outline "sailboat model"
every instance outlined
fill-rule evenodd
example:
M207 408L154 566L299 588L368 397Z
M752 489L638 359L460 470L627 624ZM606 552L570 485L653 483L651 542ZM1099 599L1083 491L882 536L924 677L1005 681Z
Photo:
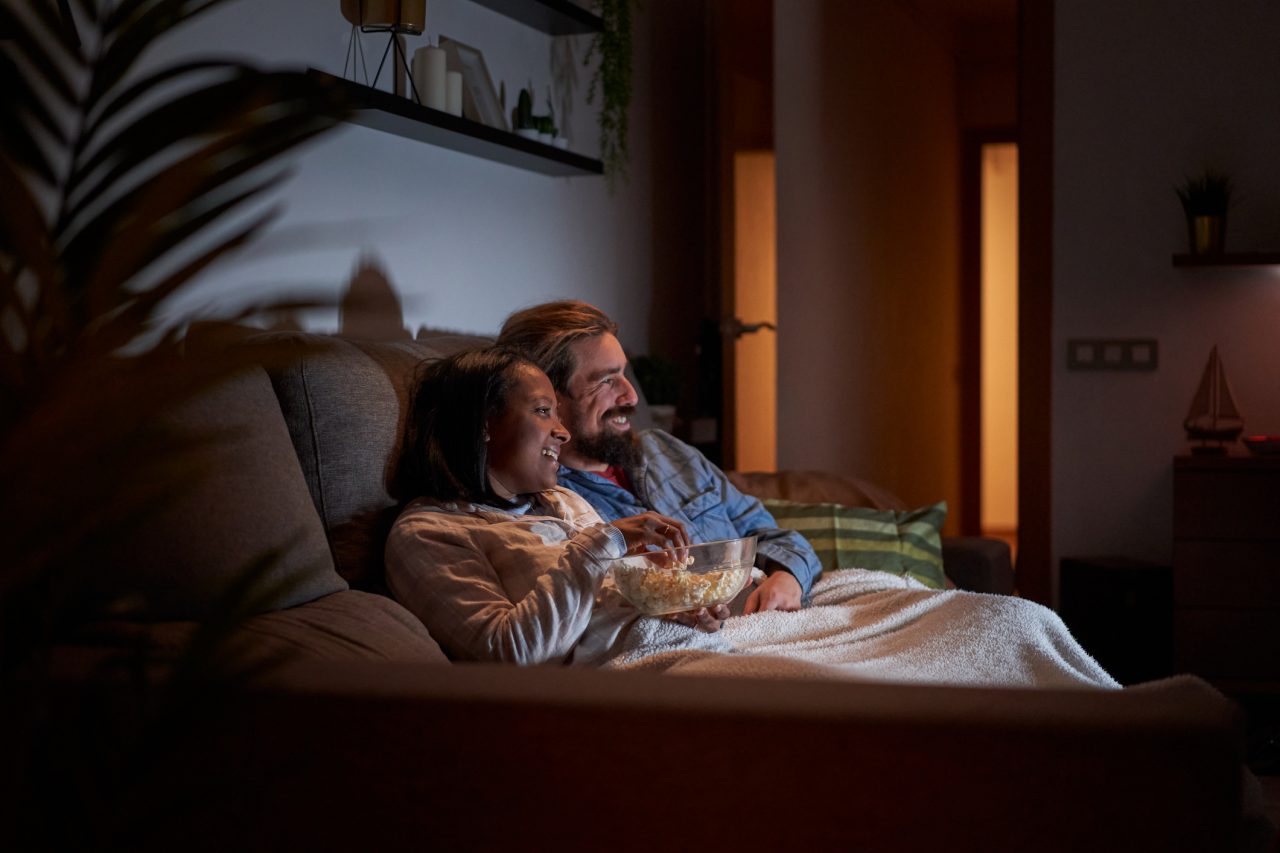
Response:
M1221 442L1234 441L1243 430L1243 421L1234 401L1216 344L1212 350L1184 423L1184 428L1189 440L1202 442L1192 448L1192 453L1225 453L1225 448Z

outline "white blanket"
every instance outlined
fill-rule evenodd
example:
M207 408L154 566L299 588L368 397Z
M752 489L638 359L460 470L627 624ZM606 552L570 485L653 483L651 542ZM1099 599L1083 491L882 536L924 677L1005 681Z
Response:
M795 613L776 611L729 618L718 633L708 634L668 620L640 619L627 637L620 653L607 665L611 668L659 670L679 674L833 678L943 684L1052 687L1063 686L1120 687L1071 636L1056 613L1036 603L1015 597L955 591L933 591L911 579L859 568L825 573L814 587L811 606Z

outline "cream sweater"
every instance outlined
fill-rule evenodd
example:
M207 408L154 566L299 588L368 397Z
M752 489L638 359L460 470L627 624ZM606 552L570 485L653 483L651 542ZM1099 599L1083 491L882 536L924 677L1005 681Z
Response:
M608 560L625 554L625 543L618 529L606 524L580 496L558 487L536 496L531 506L515 511L461 502L442 502L421 498L407 506L392 528L386 547L386 576L393 595L418 617L451 659L535 664L548 662L596 665L608 660L628 628L641 615L606 582Z

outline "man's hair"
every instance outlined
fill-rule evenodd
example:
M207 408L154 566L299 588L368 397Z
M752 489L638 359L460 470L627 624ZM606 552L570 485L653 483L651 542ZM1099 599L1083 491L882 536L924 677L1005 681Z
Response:
M577 300L565 300L541 304L513 313L504 323L498 338L498 344L516 350L531 360L546 373L556 391L567 394L569 380L577 367L570 348L575 342L609 333L617 335L618 326L608 316L590 304Z
M507 503L492 493L487 476L487 446L484 439L489 419L505 410L519 365L537 366L521 354L501 347L488 347L422 363L412 389L397 488L403 500L426 496L442 500L462 500L500 505Z

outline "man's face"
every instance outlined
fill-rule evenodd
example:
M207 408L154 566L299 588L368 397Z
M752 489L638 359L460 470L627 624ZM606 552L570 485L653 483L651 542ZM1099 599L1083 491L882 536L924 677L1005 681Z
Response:
M577 341L569 347L576 367L567 384L567 392L559 394L560 415L572 438L563 448L562 461L572 468L599 471L612 464L626 465L633 459L636 451L635 437L631 429L631 415L638 400L635 389L624 375L627 359L620 344L614 335L607 333Z

